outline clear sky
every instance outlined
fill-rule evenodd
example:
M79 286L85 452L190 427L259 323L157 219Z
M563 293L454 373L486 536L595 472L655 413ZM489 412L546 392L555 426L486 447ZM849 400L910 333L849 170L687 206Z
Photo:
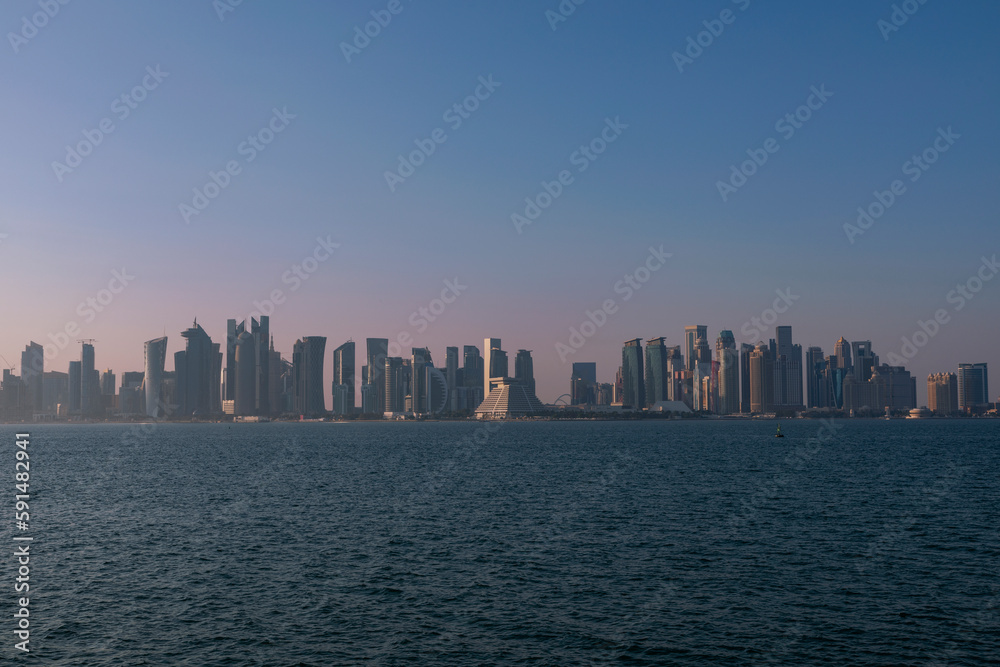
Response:
M116 371L142 370L144 341L167 333L170 358L194 317L217 342L224 342L226 318L244 318L277 289L283 298L270 317L276 347L288 357L298 336L327 336L327 384L333 348L350 337L357 341L361 368L365 338L409 335L443 366L445 349L499 336L512 357L517 348L533 349L539 398L549 402L568 390L571 361L595 361L599 380L612 382L626 338L663 336L678 345L687 324L707 324L711 341L726 327L743 343L782 290L798 298L771 324L792 324L795 342L831 353L835 339L870 340L883 361L941 308L948 318L908 361L924 405L928 372L955 371L959 362L988 362L994 375L991 396L1000 394L1000 276L967 298L948 294L981 271L982 258L1000 254L1000 128L997 124L1000 5L991 1L900 3L866 0L838 2L562 2L507 2L292 2L180 0L170 2L9 0L0 5L3 144L0 159L0 260L4 268L0 352L16 366L29 339L54 347L45 369L63 371L79 354L76 338L96 338L96 365ZM581 348L560 358L556 347L610 298L614 311ZM615 285L661 247L671 255L629 299ZM457 279L459 296L424 326L418 314ZM865 229L844 230L878 199L893 203ZM326 259L294 272L318 247L317 238L340 245ZM547 206L519 232L511 214L525 215L527 197ZM64 350L52 341L72 322L80 328ZM101 293L123 268L127 284L118 294ZM425 147L412 174L399 158L418 150ZM745 182L731 170L756 155ZM927 149L933 164L906 164Z

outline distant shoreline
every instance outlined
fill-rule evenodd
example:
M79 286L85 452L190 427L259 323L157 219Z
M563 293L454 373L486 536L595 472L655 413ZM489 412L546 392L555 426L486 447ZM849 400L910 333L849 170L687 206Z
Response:
M631 423L668 422L702 423L723 422L748 422L809 421L832 419L843 421L901 421L912 422L935 421L969 421L996 420L1000 417L993 415L969 416L938 416L914 418L898 417L887 419L883 417L841 417L824 415L803 417L692 417L678 418L656 417L635 418L619 417L539 417L483 420L470 418L466 419L356 419L345 420L323 419L250 421L180 420L86 420L74 421L64 420L21 422L0 422L0 426L11 426L64 425L68 426L105 425L192 424L254 425L269 424L329 424L333 425L359 423L369 424L392 423L406 424L423 423L463 423L480 424L488 422L627 422Z

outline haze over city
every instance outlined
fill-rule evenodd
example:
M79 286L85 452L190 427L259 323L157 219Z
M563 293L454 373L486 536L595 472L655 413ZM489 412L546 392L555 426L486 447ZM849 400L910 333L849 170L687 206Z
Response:
M350 338L412 336L410 347L428 347L441 367L446 346L481 345L485 336L501 338L507 350L532 349L538 397L547 402L568 391L571 362L596 362L599 381L613 382L624 340L662 336L680 345L685 325L706 324L711 342L726 328L743 344L774 338L776 325L792 325L796 343L831 351L836 339L869 340L883 361L943 308L949 318L905 364L917 380L918 405L926 404L925 376L971 362L1000 367L994 337L1000 320L1000 281L985 279L1000 248L996 63L1000 47L992 35L1000 9L994 3L924 3L896 27L891 3L627 5L594 1L552 18L559 3L436 5L418 2L272 5L197 2L66 4L33 32L22 23L40 10L36 2L5 3L0 13L9 48L2 65L10 103L0 113L9 138L0 161L4 215L0 220L0 255L8 275L0 351L13 365L29 339L48 345L73 321L80 331L45 367L60 372L80 356L76 338L95 338L96 366L121 372L143 370L143 342L167 334L171 356L194 317L217 342L225 339L226 319L243 320L280 291L269 315L276 348L289 358L296 338L325 335L330 350ZM610 299L616 308L578 350L561 355L558 347ZM788 307L770 325L757 325L783 293ZM373 19L385 23L366 40L357 36Z

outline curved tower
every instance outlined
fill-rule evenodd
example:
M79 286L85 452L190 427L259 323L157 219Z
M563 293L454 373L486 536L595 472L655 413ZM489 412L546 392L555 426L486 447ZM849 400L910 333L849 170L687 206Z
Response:
M167 346L167 337L162 337L145 342L145 361L143 382L144 386L146 407L145 412L147 416L158 417L161 404L160 395L163 377Z

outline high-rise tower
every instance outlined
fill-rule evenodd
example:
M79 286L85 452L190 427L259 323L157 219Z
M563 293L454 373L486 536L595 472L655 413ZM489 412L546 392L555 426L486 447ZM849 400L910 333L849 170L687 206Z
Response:
M643 357L641 344L642 338L637 338L625 342L622 351L622 404L625 409L642 410L645 406L645 389Z
M698 361L696 349L697 339L702 338L707 339L707 325L691 325L684 328L684 352L686 364L686 370L695 370Z
M957 380L958 404L960 411L971 412L977 406L985 404L989 402L987 363L960 363L958 367Z
M740 409L739 358L734 335L731 330L722 330L716 342L716 357L719 364L719 398L718 413L726 415L738 413Z
M355 343L351 339L333 350L333 372L332 385L335 398L333 408L334 414L342 414L353 413L355 409ZM336 398L338 390L345 393L339 406Z
M144 370L143 383L145 398L145 412L147 416L158 418L163 407L161 403L161 394L167 348L167 337L161 337L145 342L144 347Z
M531 396L535 394L535 381L533 371L533 361L529 350L521 349L517 351L515 358L515 380L526 386L530 391Z
M323 372L326 338L321 336L308 336L296 341L293 348L293 366L294 408L298 414L306 416L322 416L325 412L325 403L323 377Z

